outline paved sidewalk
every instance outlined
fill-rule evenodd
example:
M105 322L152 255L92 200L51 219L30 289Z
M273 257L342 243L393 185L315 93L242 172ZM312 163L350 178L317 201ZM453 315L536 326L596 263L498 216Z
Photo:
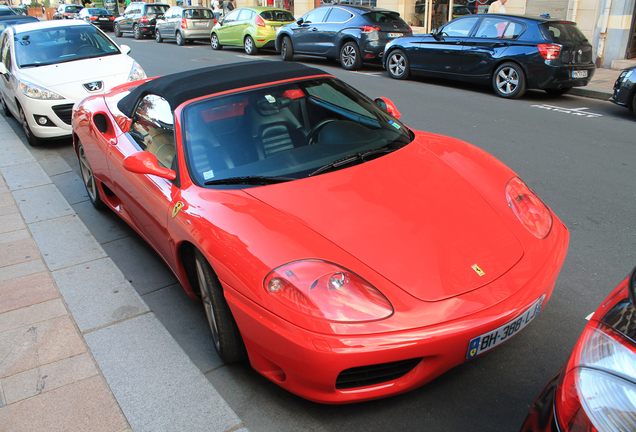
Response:
M241 421L159 321L94 238L46 173L4 118L0 118L0 431L33 432L76 431L216 431L220 432L247 431Z

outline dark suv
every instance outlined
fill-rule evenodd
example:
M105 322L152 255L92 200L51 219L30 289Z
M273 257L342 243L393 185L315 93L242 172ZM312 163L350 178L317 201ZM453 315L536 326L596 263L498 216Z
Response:
M379 61L382 56L386 43L393 39L412 35L412 30L400 17L399 13L365 6L354 6L334 5L318 7L306 14L295 23L289 24L281 27L276 36L276 50L280 52L283 60L291 60L294 54L303 54L316 55L340 60L341 65L348 70L355 70L361 67L363 61Z
M132 33L135 39L140 39L145 36L150 36L154 37L155 31L156 20L158 16L162 16L170 6L168 4L156 3L149 4L141 2L131 2L126 8L123 15L115 19L114 30L116 36L120 37L125 33Z

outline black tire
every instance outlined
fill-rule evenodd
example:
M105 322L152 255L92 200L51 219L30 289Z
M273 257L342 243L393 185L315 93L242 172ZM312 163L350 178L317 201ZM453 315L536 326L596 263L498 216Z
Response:
M246 359L246 352L244 344L237 325L232 315L224 296L222 287L213 270L204 256L197 250L195 253L195 267L202 300L212 335L215 348L224 362L229 363L233 363Z
M141 30L138 25L134 25L133 28L133 33L134 39L138 40L142 39L143 35L142 36Z
M2 106L4 116L8 118L13 117L13 115L9 109L5 101L3 96L0 93L0 103Z
M120 27L118 23L115 23L114 26L114 32L116 37L122 37L122 33Z
M544 89L546 93L550 95L557 96L565 94L569 92L572 88L573 87L562 87L562 88L555 89L557 88L548 89Z
M161 35L159 30L156 30L155 34L155 38L156 42L161 43L163 42L163 39Z
M404 51L398 49L391 52L386 62L386 68L390 77L396 79L402 80L407 79L410 75L410 63Z
M244 49L246 54L249 55L253 55L257 54L258 50L252 37L248 35L245 39L244 42Z
M361 68L362 64L362 59L360 51L357 43L349 41L343 45L340 51L340 62L343 68L347 70L357 70Z
M28 142L32 147L36 147L41 144L41 140L34 135L28 124L27 118L24 112L22 107L18 105L19 114L21 119L19 119Z
M181 33L182 32L177 32L175 36L177 45L180 46L186 45L185 44L185 39Z
M78 159L83 182L92 205L98 210L102 210L106 208L106 204L102 201L97 183L94 177L92 169L87 158L82 144L78 141Z
M293 59L294 54L293 45L291 40L288 36L284 36L282 40L281 45L281 57L283 61L289 61Z
M509 62L501 65L497 68L492 78L492 85L494 90L497 95L504 98L513 99L521 97L526 91L526 81L524 73L521 67L515 63Z
M214 33L212 33L210 42L211 44L211 48L214 50L221 50L222 48L222 46L219 41L218 36Z

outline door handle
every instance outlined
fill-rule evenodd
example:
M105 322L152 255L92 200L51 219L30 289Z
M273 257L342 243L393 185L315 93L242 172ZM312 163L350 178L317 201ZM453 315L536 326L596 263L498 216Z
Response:
M316 32L314 31L318 31L318 29L314 27L314 28L311 29L311 31Z

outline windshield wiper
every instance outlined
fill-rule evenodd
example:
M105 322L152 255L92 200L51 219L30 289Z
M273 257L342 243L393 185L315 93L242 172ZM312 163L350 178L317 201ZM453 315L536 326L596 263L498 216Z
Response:
M286 177L264 176L244 176L240 177L233 177L222 179L205 181L204 185L221 185L228 184L226 185L235 184L270 184L281 183L295 180L297 179Z
M317 175L323 173L332 169L336 169L354 162L365 162L369 161L366 158L372 155L383 153L389 153L398 149L396 148L391 148L391 143L389 145L374 149L362 152L357 152L339 159L324 166L320 168L309 174L309 176Z

